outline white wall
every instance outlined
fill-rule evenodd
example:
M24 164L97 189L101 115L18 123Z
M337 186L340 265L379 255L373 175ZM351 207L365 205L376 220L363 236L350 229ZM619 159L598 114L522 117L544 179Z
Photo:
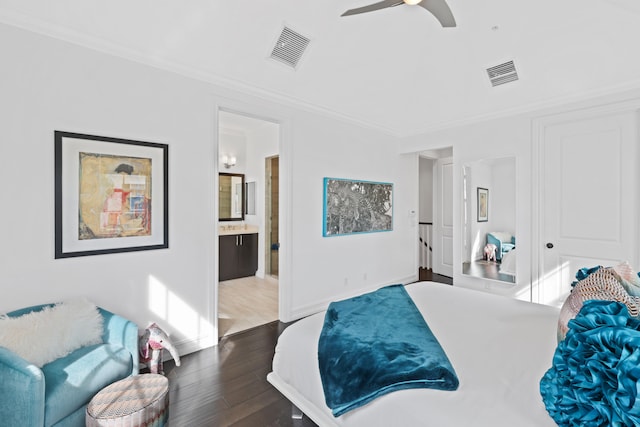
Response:
M529 298L531 275L531 216L532 204L530 195L531 181L531 117L522 115L462 126L405 139L402 145L402 152L420 151L430 148L430 143L434 146L452 145L453 149L455 170L454 177L454 224L458 225L454 233L454 248L460 248L454 250L454 285L486 290L492 292L517 296L525 299ZM518 270L516 286L503 284L499 282L486 280L462 274L463 246L461 233L462 227L462 167L484 159L501 157L515 157L516 161L515 172L515 183L517 191L515 207L516 213L515 231L519 242L517 257ZM473 204L472 219L475 220L475 204ZM490 206L490 215L495 211ZM472 188L480 185L474 183Z
M331 294L341 297L357 294L382 284L405 283L417 278L417 217L409 218L409 210L417 211L417 162L415 156L398 156L395 141L387 136L365 129L307 114L299 114L296 119L296 125L305 130L305 135L296 138L292 148L293 192L293 214L291 232L295 238L291 247L281 246L281 251L291 251L293 270L291 280L293 285L292 306L296 308L296 316L326 307L326 295ZM394 183L393 232L387 232L335 237L322 237L323 177L345 178Z
M420 156L419 161L419 222L433 223L433 194L434 178L433 174L434 168L434 163L433 159L428 159Z
M245 215L245 223L259 226L258 245L258 269L256 275L259 277L264 277L265 271L265 233L267 232L265 224L266 220L265 201L266 188L265 169L265 158L277 155L280 139L279 125L272 123L265 122L262 126L256 127L246 133L247 141L247 165L245 173L245 178L246 182L256 181L256 215Z
M207 85L6 26L0 24L0 50L5 56L0 81L0 113L2 117L4 141L0 145L0 157L7 163L0 171L1 181L16 183L8 188L0 217L5 227L0 248L0 279L4 293L0 303L0 312L34 304L58 301L80 295L85 296L106 308L132 319L142 328L155 321L172 333L186 347L213 344L212 273L214 222L213 214L215 135L212 120L215 112L210 89ZM53 130L59 130L169 144L169 249L54 260L54 193Z
M537 193L533 192L537 184L533 179L537 172L538 164L534 164L532 152L537 140L533 124L534 120L569 111L574 111L633 99L640 100L640 91L627 91L623 93L613 93L582 102L563 105L558 105L558 100L553 100L555 105L529 113L492 119L440 130L403 139L400 150L403 153L416 153L443 146L453 146L454 162L457 171L454 175L454 222L457 226L457 231L454 230L454 247L461 249L454 251L454 284L458 286L469 287L512 296L527 300L531 299L531 286L534 268L539 267L532 264L533 254L543 243L533 231L537 226L536 212L538 208ZM516 286L502 284L498 282L469 276L462 274L463 247L462 236L462 166L482 159L506 157L515 157L515 233L517 237L517 282Z
M218 142L218 150L219 154L218 158L219 168L220 172L229 173L245 173L248 161L247 154L248 146L247 136L243 134L223 129L220 128ZM235 158L236 164L227 168L224 164L224 156L227 156L228 159Z
M4 227L0 249L0 280L3 290L0 312L83 295L106 308L132 319L142 328L155 320L171 334L183 352L214 344L216 306L214 281L217 264L217 244L214 217L215 178L218 172L216 114L219 106L239 111L250 110L258 116L271 117L282 124L281 161L283 179L288 185L281 196L287 206L284 228L285 242L281 254L289 264L280 274L283 321L312 312L337 297L416 277L417 269L415 250L416 227L407 219L407 211L417 209L417 163L414 156L397 155L395 138L314 113L298 110L55 40L0 24L0 49L3 53L3 64L0 68L0 110L3 132L0 153L3 163L0 173L4 188L0 220ZM54 260L53 130L62 130L169 144L169 249ZM394 232L322 239L322 178L326 176L394 182Z
M516 217L515 208L515 201L516 191L515 184L516 180L515 159L511 158L502 158L500 159L493 159L491 163L491 171L492 179L490 196L491 202L490 223L492 227L492 231L500 231L515 234L515 221Z

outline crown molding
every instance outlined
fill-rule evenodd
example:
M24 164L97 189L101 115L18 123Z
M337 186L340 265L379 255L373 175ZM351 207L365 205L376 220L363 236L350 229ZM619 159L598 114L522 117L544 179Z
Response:
M19 13L0 9L0 22L15 27L105 54L173 73L185 77L248 96L254 97L269 102L274 102L287 107L321 115L387 134L394 137L401 137L403 132L359 119L316 104L310 103L286 94L268 90L237 80L205 72L177 62L147 55L137 50L82 33Z
M555 97L547 100L525 104L488 113L474 115L412 129L403 129L391 128L359 119L349 115L278 92L268 90L237 80L205 72L183 64L147 55L139 51L47 22L17 12L0 9L0 22L15 27L133 62L148 66L212 85L215 93L217 88L256 98L271 103L277 103L286 107L320 115L386 134L396 138L408 138L436 132L524 114L529 114L567 106L629 91L640 89L640 79L609 86L605 88L597 89Z
M484 122L527 114L533 115L546 114L547 111L556 109L556 110L572 108L582 103L595 103L606 102L603 98L610 97L619 97L623 99L629 99L629 91L640 91L640 79L609 86L608 87L560 96L537 102L533 102L512 108L504 109L489 113L471 116L458 120L449 121L434 125L428 126L414 132L400 136L406 138L457 128L478 124ZM640 96L640 92L636 96Z

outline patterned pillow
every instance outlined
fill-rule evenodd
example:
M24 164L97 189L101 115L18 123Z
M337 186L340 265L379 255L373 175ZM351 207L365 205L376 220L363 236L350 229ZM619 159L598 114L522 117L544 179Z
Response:
M591 300L601 300L616 301L625 304L631 316L636 317L640 316L640 297L630 295L621 283L620 276L614 268L600 268L592 273L576 284L568 298L565 301L561 309L558 321L558 329L557 334L558 342L562 341L565 337L568 330L568 324L570 320L574 318L583 306L584 301Z
M576 280L570 284L572 288L580 281L583 280L587 277L592 273L599 270L603 266L596 266L590 268L584 267L578 270L575 275Z

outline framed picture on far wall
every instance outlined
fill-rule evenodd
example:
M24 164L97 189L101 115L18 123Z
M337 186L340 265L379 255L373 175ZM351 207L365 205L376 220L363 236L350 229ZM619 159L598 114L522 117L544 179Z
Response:
M377 182L332 178L324 178L323 227L323 237L340 236L358 233L366 233L392 231L393 221L393 184Z
M477 187L477 222L488 222L488 189Z
M55 259L63 258L164 248L168 248L168 145L59 131L55 131Z

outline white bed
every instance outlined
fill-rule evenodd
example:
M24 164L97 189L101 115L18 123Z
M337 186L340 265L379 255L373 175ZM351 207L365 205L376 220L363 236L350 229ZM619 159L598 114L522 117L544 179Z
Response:
M540 427L556 425L546 411L539 392L539 381L550 366L556 345L556 333L559 310L553 307L534 304L485 293L432 282L418 282L406 288L452 363L461 384L456 391L418 389L397 391L383 396L366 405L336 418L326 406L318 367L317 346L324 319L324 312L305 318L288 327L279 338L273 362L273 370L267 377L268 381L319 426L413 426Z

